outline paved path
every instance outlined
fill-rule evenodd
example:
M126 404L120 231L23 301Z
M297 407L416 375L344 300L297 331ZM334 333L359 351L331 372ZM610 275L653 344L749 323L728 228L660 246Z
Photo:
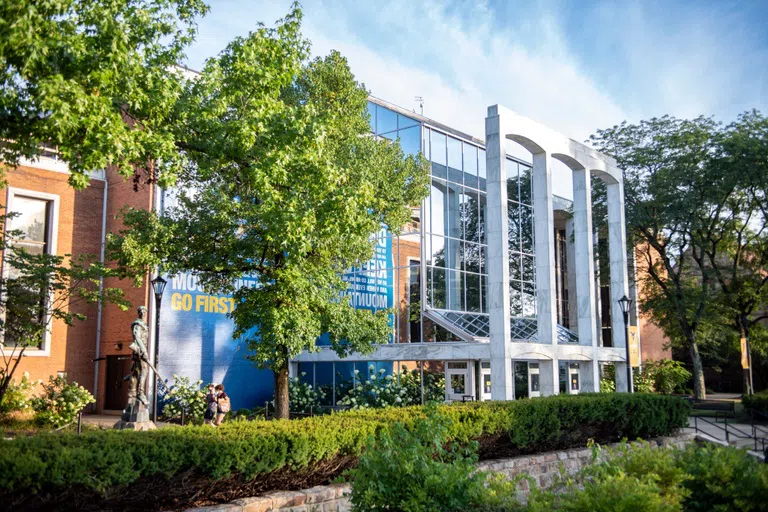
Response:
M750 450L755 450L755 443L752 437L752 426L748 424L728 420L727 426L729 434L726 441L725 424L722 420L715 422L715 417L705 417L706 421L702 420L702 416L696 419L689 417L689 427L682 430L687 433L696 433L694 426L696 424L700 433L702 432L723 443L727 442L733 446L744 447ZM762 425L758 433L758 437L764 437L768 438L768 427ZM762 451L760 442L758 440L758 450Z
M92 414L86 415L84 414L82 418L83 424L95 426L106 429L111 429L120 419L120 415L104 414ZM157 427L160 428L169 426L169 424L161 421L156 423Z

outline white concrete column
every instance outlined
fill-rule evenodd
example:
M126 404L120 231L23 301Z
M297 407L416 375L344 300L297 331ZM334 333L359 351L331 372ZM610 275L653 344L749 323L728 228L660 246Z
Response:
M542 152L533 154L533 169L532 174L533 192L534 228L535 245L537 314L538 339L540 343L557 344L557 311L556 300L554 220L552 193L552 181L550 155Z
M578 309L578 300L576 280L576 264L574 236L574 221L572 217L566 220L565 228L566 240L566 263L568 278L568 315L570 330L578 333L579 318Z
M497 106L490 106L486 120L487 211L486 218L488 249L488 302L490 321L490 329L491 395L493 400L512 400L514 384L511 361L510 314L508 251L508 199L506 181L506 153L504 145L505 138Z
M580 392L599 392L599 365L597 361L579 361ZM570 386L570 381L568 385Z
M626 348L626 343L623 316L618 300L623 296L628 294L627 256L625 226L623 185L619 183L612 183L607 185L608 232L609 241L611 316L612 338L615 347ZM627 391L626 366L619 362L616 366L617 380L617 391Z
M595 317L595 282L592 229L592 208L591 185L589 171L581 169L573 171L573 220L576 285L574 302L578 310L578 327L577 331L580 345L591 346L597 346L596 326L594 321Z
M543 360L539 361L539 372L541 396L549 396L559 394L559 360L555 358L552 360Z

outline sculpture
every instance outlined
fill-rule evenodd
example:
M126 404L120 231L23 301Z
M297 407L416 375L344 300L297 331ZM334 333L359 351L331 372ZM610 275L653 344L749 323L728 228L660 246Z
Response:
M138 311L138 318L131 323L132 341L129 347L132 351L132 363L130 374L124 379L129 381L128 404L122 413L121 420L115 424L114 429L148 430L156 428L155 424L149 420L148 399L145 390L147 378L151 366L148 361L147 340L148 342L147 310L146 306L139 306Z
M148 401L145 391L147 376L149 371L147 346L148 334L148 327L146 323L147 313L147 308L141 305L138 309L138 317L131 325L133 340L129 347L132 351L132 363L130 377L130 388L128 394L128 404L135 403L137 400L147 407Z

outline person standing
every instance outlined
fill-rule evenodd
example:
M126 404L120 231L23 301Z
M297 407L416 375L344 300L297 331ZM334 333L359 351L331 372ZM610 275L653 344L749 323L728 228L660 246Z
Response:
M225 393L223 384L218 384L215 388L217 395L217 412L215 425L218 426L222 423L226 414L230 411L231 407L230 400L227 394Z
M206 409L204 415L205 424L212 425L214 424L214 421L218 412L218 397L213 383L208 385L208 392L206 396Z

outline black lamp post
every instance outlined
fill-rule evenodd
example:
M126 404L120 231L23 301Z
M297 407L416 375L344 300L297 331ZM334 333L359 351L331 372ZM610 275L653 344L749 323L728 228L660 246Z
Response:
M632 371L630 359L629 332L628 334L629 317L629 313L632 302L632 300L625 295L618 301L623 314L625 330L626 363L627 365L628 392L633 393L633 388Z
M167 281L158 274L151 282L155 297L156 312L155 315L155 334L153 351L154 353L154 361L155 369L159 367L159 333L160 319L161 303L162 297ZM158 383L159 375L155 374L153 382L153 409L152 420L157 422Z

